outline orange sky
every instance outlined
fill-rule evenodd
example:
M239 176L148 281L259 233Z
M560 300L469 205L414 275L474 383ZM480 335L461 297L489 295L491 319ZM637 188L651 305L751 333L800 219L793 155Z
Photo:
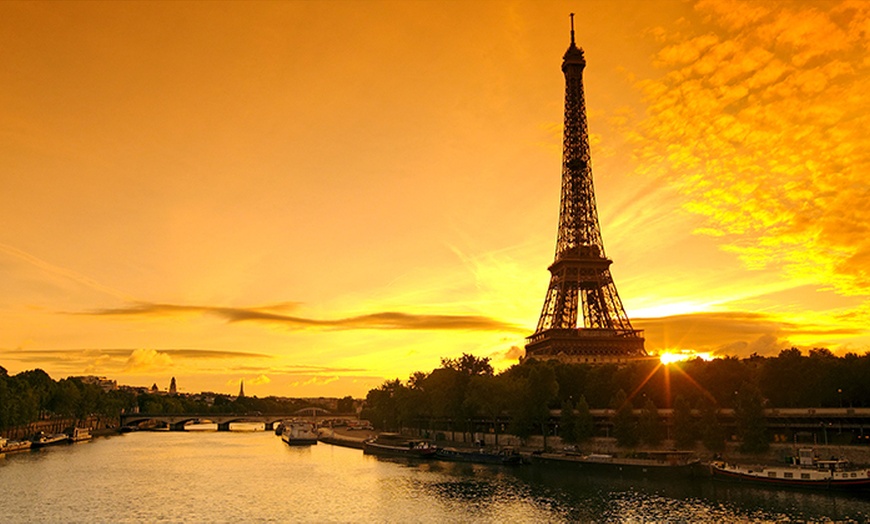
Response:
M870 235L870 97L870 2L610 1L324 2L0 3L0 364L13 373L40 366L56 378L79 374L105 375L127 384L166 386L175 375L182 391L236 391L241 378L249 395L362 396L370 388L467 352L491 357L499 369L512 363L537 322L549 278L558 218L564 81L559 67L568 42L568 12L576 12L577 43L587 52L585 81L599 214L617 288L636 327L646 330L647 350L692 349L733 355L772 354L792 345L862 353L870 349Z

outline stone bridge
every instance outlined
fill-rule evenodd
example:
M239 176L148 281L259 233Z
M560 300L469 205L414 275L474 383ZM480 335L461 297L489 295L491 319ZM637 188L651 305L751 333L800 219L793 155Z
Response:
M183 431L185 426L190 423L216 423L218 431L230 431L230 423L263 423L266 430L273 430L276 422L292 419L301 419L316 422L325 418L353 420L357 419L357 415L334 414L322 408L314 407L309 407L297 411L291 414L285 413L279 413L267 414L258 412L244 413L167 413L158 414L140 413L120 414L120 426L138 426L144 422L151 421L168 426L171 431Z

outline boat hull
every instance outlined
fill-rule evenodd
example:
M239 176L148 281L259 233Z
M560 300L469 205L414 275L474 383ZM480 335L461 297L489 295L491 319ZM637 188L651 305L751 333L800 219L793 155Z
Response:
M392 457L399 457L427 459L436 457L436 448L413 448L391 445L380 444L372 442L364 442L363 449L364 454Z
M571 468L597 475L609 475L639 477L666 478L691 478L699 475L700 465L695 461L680 463L672 463L650 460L626 459L613 458L608 460L591 460L582 456L563 454L544 454L531 455L533 463L550 465Z
M318 440L327 444L356 449L364 449L364 442L361 440L352 440L347 438L343 438L326 436L321 436Z
M283 439L287 444L291 446L305 446L316 445L319 441L316 439Z
M793 475L798 474L798 478L784 478L780 475L773 477L765 475L763 469L756 474L740 471L732 470L712 465L710 467L712 476L715 480L768 486L773 487L820 490L870 491L870 478L867 473L862 471L862 477L853 478L837 478L829 476L823 478L803 479L799 478L801 471L800 469L795 469ZM781 469L776 472L781 473Z
M446 449L438 449L434 458L447 461L497 465L517 465L522 464L522 457L518 454L492 453L483 451L469 451Z

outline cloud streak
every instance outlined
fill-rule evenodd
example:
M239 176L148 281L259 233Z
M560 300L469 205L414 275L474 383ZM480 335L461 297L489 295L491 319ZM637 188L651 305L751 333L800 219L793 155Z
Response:
M524 332L520 327L484 316L466 315L439 315L413 314L397 312L382 312L331 320L315 319L289 315L275 311L274 307L244 308L183 305L150 303L137 303L126 307L102 309L91 311L84 314L100 316L136 316L151 317L194 313L215 315L230 322L240 322L251 321L278 324L294 329L337 329L344 330L361 329L384 330L454 330Z
M135 374L153 372L162 372L168 369L194 368L198 370L207 370L211 365L223 370L227 361L271 362L275 357L267 354L238 351L196 349L112 348L110 349L8 349L1 351L5 360L41 367L56 373L81 374L105 374L118 373ZM257 367L260 373L268 372L272 369L267 365ZM325 368L327 372L335 373L331 368Z
M17 359L21 357L31 356L38 359L68 357L72 355L102 355L112 357L126 357L138 349L122 348L115 348L111 349L17 349L4 351L4 356L10 356ZM240 358L273 358L268 354L239 351L196 349L159 349L158 351L168 355L173 358L190 359L217 359Z

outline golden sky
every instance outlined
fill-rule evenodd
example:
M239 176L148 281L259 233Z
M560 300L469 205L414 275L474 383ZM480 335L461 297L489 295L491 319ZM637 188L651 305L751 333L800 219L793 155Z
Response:
M617 289L635 326L646 330L647 350L688 349L732 355L774 355L792 345L863 353L870 348L870 97L870 3L862 1L456 1L358 1L273 2L2 2L0 15L0 364L13 373L40 366L54 376L101 374L126 384L167 386L174 375L181 391L236 392L241 378L249 395L362 396L370 388L467 352L492 358L498 369L512 364L536 324L549 279L558 217L564 84L559 65L569 42L568 13L575 12L577 41L587 55L585 83L599 215Z

